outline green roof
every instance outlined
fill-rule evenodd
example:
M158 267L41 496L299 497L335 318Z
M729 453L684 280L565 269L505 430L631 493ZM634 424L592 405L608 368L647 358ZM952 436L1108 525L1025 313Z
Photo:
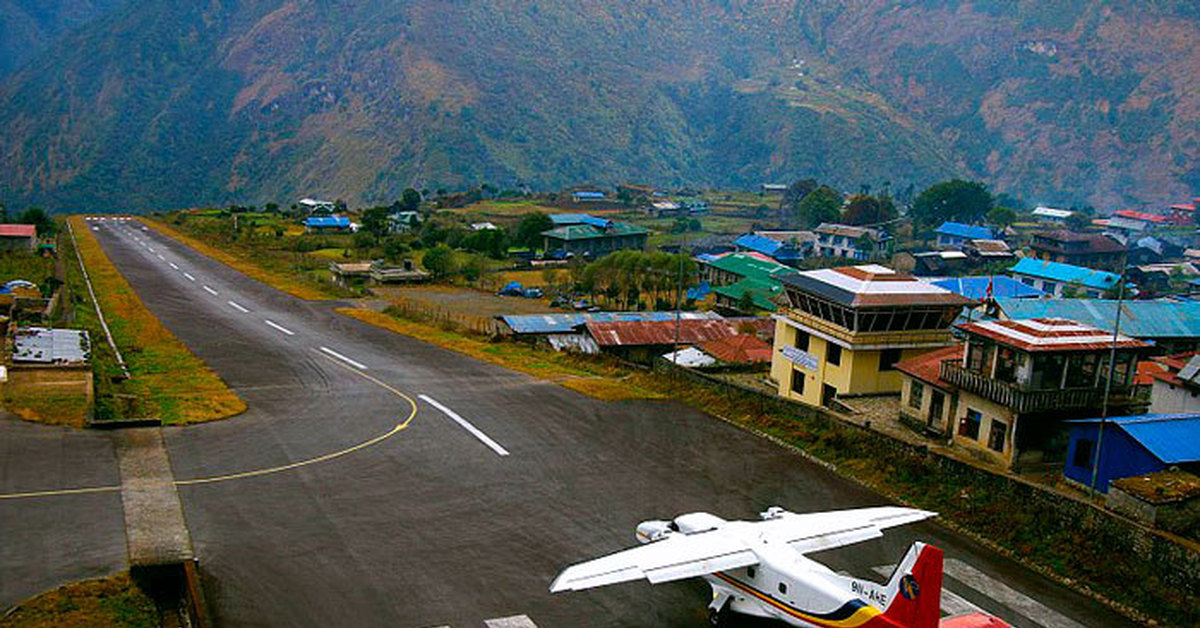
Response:
M707 263L711 266L746 278L763 280L772 278L782 274L789 274L797 271L776 262L763 260L757 257L740 253L731 253Z
M714 288L712 292L731 299L736 303L740 301L745 293L749 292L754 305L757 309L774 312L778 308L771 298L782 291L782 286L779 282L769 279L744 279L733 284Z
M589 224L582 224L562 226L543 232L543 236L564 240L580 240L648 234L648 230L639 226L622 222L612 222L606 230Z

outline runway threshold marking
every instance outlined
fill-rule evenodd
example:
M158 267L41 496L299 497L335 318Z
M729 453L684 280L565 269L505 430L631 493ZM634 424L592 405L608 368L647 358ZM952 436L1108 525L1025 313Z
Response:
M279 325L268 319L264 319L264 323L273 328L289 336L296 335L293 331Z
M218 295L218 292L210 287L206 285L201 286L205 291L214 296Z
M945 573L972 588L985 593L988 597L1003 604L1047 628L1085 628L1083 625L1063 615L1028 596L985 574L974 567L958 559L949 559L945 561Z
M243 313L248 313L249 311L248 309L231 300L226 302L232 307Z
M368 370L367 366L350 358L327 347L323 346L318 348L323 352L346 363L359 369Z
M177 480L175 486L193 486L261 476L287 471L339 458L382 442L408 428L417 415L418 407L414 399L390 385L368 374L354 369L331 358L327 357L330 362L375 384L406 401L410 407L409 415L388 431L380 435L344 449L296 462L262 469L187 480Z
M940 604L942 612L949 616L954 616L971 613L981 613L985 612L979 607L962 597L950 591L943 585ZM872 570L888 579L894 571L896 565L875 566Z
M528 615L523 614L514 616L490 619L484 621L486 628L538 628Z
M509 452L503 447L454 411L429 396L424 394L420 394L419 398L430 404L448 417L453 420L500 456L508 456Z

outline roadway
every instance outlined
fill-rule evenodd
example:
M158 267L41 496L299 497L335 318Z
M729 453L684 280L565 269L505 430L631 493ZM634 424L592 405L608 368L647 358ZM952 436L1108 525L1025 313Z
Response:
M101 244L153 313L246 400L250 409L236 419L164 430L186 520L221 625L500 626L508 616L513 626L702 626L707 587L695 581L656 586L634 583L580 593L548 595L549 582L566 565L630 546L636 522L703 509L728 518L751 518L771 504L806 511L882 504L879 497L766 441L675 402L644 401L607 403L338 315L333 302L300 302L135 223L109 220L90 222ZM946 549L951 608L976 605L1019 626L1065 628L1134 625L1098 604L1005 560L934 524L923 524L892 532L883 539L815 556L835 569L865 576L896 562L914 539L928 540ZM114 493L0 500L0 530L20 529L29 520L37 526L22 536L39 542L0 545L0 608L59 579L113 568L115 547L122 548L120 501ZM11 462L0 460L1 490L10 493L63 487L102 486L116 476L111 446L104 436L0 421L0 452L19 452ZM95 543L81 555L81 537Z

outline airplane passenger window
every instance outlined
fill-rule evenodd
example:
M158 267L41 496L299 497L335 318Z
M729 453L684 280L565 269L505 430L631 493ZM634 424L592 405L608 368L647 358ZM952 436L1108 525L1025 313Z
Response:
M787 584L782 582L781 581L778 585L778 589L780 593L785 594L787 593Z
M756 569L753 567L748 567L747 569L747 573L748 577L752 579L755 578L756 574Z

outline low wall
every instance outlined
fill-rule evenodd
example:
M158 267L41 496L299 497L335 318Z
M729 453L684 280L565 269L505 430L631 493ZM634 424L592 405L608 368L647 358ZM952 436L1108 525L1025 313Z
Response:
M885 471L884 489L910 496L915 505L940 511L945 522L969 533L1043 573L1064 581L1068 577L1088 584L1090 594L1149 611L1160 611L1163 600L1191 615L1191 623L1200 620L1200 548L1083 501L1007 475L999 475L935 453L923 446L902 442L842 420L821 409L771 395L662 361L657 368L704 386L716 388L741 408L792 417L807 429L826 431L820 441L829 443L829 450L850 458L872 458ZM1048 563L1057 564L1055 571L1044 567ZM878 490L876 483L864 482Z

